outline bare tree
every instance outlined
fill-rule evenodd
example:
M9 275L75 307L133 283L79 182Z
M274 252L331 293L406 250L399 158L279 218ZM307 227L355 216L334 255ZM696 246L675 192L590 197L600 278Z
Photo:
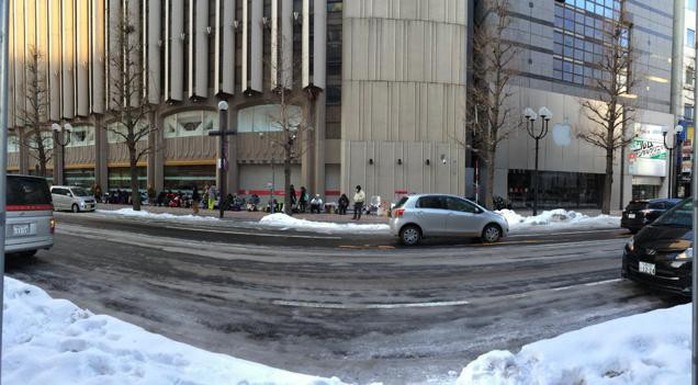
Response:
M293 210L289 193L291 184L291 166L293 162L299 159L301 155L310 149L314 131L312 121L312 102L316 96L316 90L311 87L306 89L295 91L279 87L272 92L275 97L271 100L277 107L276 112L270 115L271 129L278 131L269 133L271 143L281 149L283 162L284 184L284 213L291 215Z
M53 157L53 142L46 122L48 107L48 88L46 76L43 70L44 64L44 57L35 46L30 46L28 59L25 70L26 81L24 102L17 111L17 116L20 126L18 134L20 146L25 148L30 157L36 159L39 169L39 175L47 176L47 165Z
M492 193L494 184L495 158L497 147L514 130L519 126L519 121L513 118L518 115L507 101L513 95L509 84L517 72L512 62L518 51L512 42L506 36L510 23L509 0L482 0L476 16L472 41L473 57L471 68L472 79L468 87L468 103L466 125L472 134L472 143L468 147L486 164L487 174L485 178L485 188L488 193L485 199L485 205L491 208L493 204Z
M606 175L603 188L602 213L609 214L611 207L611 191L613 180L613 162L617 150L630 144L633 139L625 134L625 128L634 118L634 105L630 92L637 84L637 79L631 68L634 56L633 48L629 36L629 24L626 20L625 0L621 0L621 11L618 20L606 19L604 23L604 36L603 51L596 65L601 75L594 79L591 85L595 91L595 98L582 100L581 105L583 111L592 124L591 128L586 131L576 134L579 138L605 151L605 167Z
M157 127L151 125L149 121L149 115L154 107L147 100L144 84L144 70L142 61L144 50L137 25L138 19L129 12L124 10L113 32L113 48L109 54L109 93L110 105L106 115L113 121L104 127L127 148L130 173L130 182L132 206L134 210L140 210L141 204L139 189L137 163L155 150L151 143L142 143L152 133L157 131ZM124 9L129 9L128 4L124 4Z
M276 62L266 62L268 67L276 76L270 83L271 93L268 102L277 107L268 117L270 124L269 141L282 151L284 182L284 191L283 210L285 214L292 215L292 205L289 193L291 184L291 164L312 148L314 141L314 102L320 89L312 85L302 87L300 74L301 62L297 60L289 60L285 54L276 55ZM289 43L280 37L279 43ZM277 43L273 49L277 49L282 46Z

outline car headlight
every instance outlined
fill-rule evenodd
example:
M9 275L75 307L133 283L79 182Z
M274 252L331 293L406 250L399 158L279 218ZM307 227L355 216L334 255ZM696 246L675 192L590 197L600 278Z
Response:
M683 260L692 259L693 257L693 252L692 248L689 248L677 255L676 260Z
M628 251L634 251L634 236L631 236L627 243L626 242L626 247Z

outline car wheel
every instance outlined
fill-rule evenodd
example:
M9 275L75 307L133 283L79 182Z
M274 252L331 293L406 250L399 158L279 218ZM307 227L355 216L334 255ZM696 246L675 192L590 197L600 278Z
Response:
M71 209L73 213L77 213L79 212L79 208L77 204L73 204L71 208Z
M487 243L491 243L495 242L499 240L502 234L502 230L498 225L494 224L489 224L483 229L482 236L482 241Z
M418 226L414 225L407 225L401 229L400 234L400 240L404 245L409 246L416 245L421 239L422 235L421 230Z

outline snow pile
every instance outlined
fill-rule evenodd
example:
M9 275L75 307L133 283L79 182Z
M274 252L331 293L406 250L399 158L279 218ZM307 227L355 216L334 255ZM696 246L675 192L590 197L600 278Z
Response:
M667 384L678 385L691 383L691 303L668 309L663 309L630 317L617 319L564 334L554 338L540 341L524 346L517 355L507 351L493 351L485 354L469 364L462 372L457 382L458 385L524 385L583 384Z
M259 223L263 225L277 227L285 230L290 229L318 230L331 233L336 232L361 233L374 233L378 232L389 233L389 226L386 224L372 224L350 223L319 222L295 218L282 213L276 213L267 215L260 219Z
M505 209L496 212L505 217L508 221L511 232L517 232L523 230L539 230L545 228L558 230L563 229L585 229L608 228L620 228L620 217L606 215L602 215L591 217L578 212L559 209L544 211L540 214L536 216L522 216L511 210Z
M52 299L40 288L5 277L2 370L2 384L43 384L62 385L95 384L179 384L198 385L221 384L289 384L336 385L342 383L338 378L326 379L289 372L219 354L209 352L174 341L109 316L93 314L76 306L69 301Z
M163 220L203 221L219 221L219 219L214 217L202 215L203 216L193 215L175 215L167 213L152 213L145 210L136 211L131 208L123 208L116 210L97 210L95 211L101 214L118 215L130 217L149 218Z

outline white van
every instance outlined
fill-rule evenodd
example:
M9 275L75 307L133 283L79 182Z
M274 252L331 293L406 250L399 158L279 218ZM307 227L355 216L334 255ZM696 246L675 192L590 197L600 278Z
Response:
M48 184L45 178L25 175L8 174L6 189L6 220L5 253L32 256L40 249L50 249L54 243L55 220L53 216L53 209Z
M82 211L94 211L96 207L96 201L94 195L85 188L76 186L52 186L50 190L55 210L69 210L76 213Z

